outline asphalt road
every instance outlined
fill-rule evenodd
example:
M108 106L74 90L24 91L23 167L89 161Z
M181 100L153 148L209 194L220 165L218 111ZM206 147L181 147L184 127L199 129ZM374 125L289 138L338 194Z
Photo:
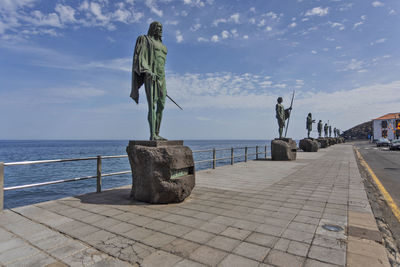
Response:
M400 151L391 151L386 147L376 147L376 144L374 144L367 142L355 142L355 144L362 156L378 178L396 203L399 208L400 206Z

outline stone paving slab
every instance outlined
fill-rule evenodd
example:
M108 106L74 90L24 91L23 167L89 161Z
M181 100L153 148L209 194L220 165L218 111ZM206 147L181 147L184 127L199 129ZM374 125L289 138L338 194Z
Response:
M316 153L299 153L296 161L285 162L261 160L220 167L216 169L196 172L196 185L191 196L182 203L163 205L153 205L129 200L130 187L126 186L102 192L73 197L7 210L0 214L0 264L7 266L44 266L51 264L80 266L261 266L389 266L385 250L373 234L377 229L353 152L352 145L342 144L333 146ZM338 232L327 231L324 227L327 223L341 228ZM368 234L354 236L356 232L347 229L359 229Z

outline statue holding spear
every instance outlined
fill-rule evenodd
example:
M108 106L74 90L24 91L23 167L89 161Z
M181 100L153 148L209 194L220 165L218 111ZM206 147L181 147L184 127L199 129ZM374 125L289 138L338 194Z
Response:
M285 128L285 120L290 118L290 113L292 109L293 102L294 96L294 91L293 93L291 104L291 106L287 109L285 109L282 103L283 102L283 98L282 97L278 97L276 107L276 117L278 122L279 130L279 138L282 138L283 130L283 128ZM287 133L287 128L289 124L289 120L288 120L288 124L286 128L285 134L285 138Z

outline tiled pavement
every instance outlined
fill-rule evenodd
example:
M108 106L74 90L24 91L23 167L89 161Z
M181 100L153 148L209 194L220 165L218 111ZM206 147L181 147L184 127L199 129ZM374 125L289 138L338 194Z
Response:
M385 250L379 242L380 237L361 179L351 145L342 144L333 146L316 153L298 153L298 160L291 162L275 162L267 160L252 161L196 173L197 184L191 196L181 204L151 205L129 201L129 187L122 187L98 194L94 193L7 210L0 214L0 264L8 266L130 266L328 266L389 266ZM322 226L327 224L339 226L344 230L337 232L325 230Z

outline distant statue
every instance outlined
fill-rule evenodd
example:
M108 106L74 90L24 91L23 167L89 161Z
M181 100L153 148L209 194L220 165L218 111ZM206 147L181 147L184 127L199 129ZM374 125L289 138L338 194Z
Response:
M290 116L290 112L292 108L284 109L284 107L282 103L283 102L283 98L282 97L278 97L276 107L276 117L278 122L279 128L279 138L282 138L283 129L285 126L285 122Z
M318 124L317 128L318 126L318 130L319 138L323 137L322 136L322 132L323 126L322 120L319 120Z
M328 137L328 125L329 124L325 123L324 128L324 137Z
M315 120L312 119L312 115L313 114L309 113L306 120L306 121L307 137L310 138L310 134L312 130L312 124L315 123Z
M337 131L336 126L333 131L335 139L337 136Z
M329 137L331 137L332 131L332 127L330 126L328 127L329 133Z
M137 38L133 57L132 78L132 88L130 96L136 103L139 103L139 89L144 83L148 106L148 121L150 129L150 140L167 140L159 135L162 117L167 91L166 92L165 70L164 70L167 52L167 49L162 42L162 23L154 21L150 25L147 35L142 35Z

